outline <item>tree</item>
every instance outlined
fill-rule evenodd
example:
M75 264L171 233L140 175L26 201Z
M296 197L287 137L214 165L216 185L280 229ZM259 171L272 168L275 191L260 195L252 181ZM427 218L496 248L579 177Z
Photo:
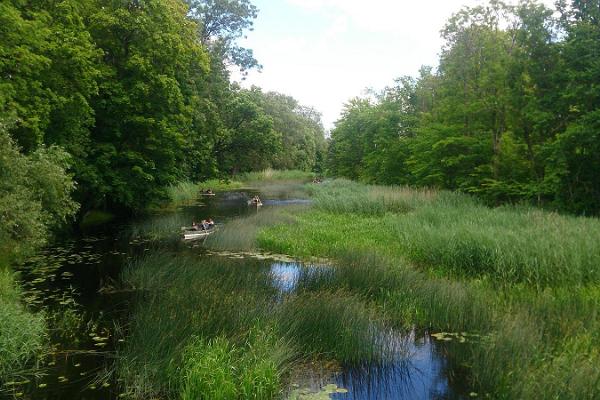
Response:
M235 43L243 35L245 30L252 30L253 20L258 16L258 9L248 0L187 0L192 17L199 23L199 36L202 43L211 51L211 55L216 59L221 61L226 65L237 65L243 73L251 69L260 66L254 57L251 49L242 48Z
M45 243L48 231L66 222L77 210L78 206L70 197L76 185L66 171L69 165L69 155L58 147L41 147L28 156L23 155L8 133L6 124L0 122L0 214L2 221L0 228L0 255L9 255L9 259L19 258Z

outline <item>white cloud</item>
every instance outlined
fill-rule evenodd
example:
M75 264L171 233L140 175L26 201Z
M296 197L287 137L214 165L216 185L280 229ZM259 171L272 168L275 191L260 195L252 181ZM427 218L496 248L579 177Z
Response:
M257 58L264 66L262 74L252 72L245 85L256 84L268 90L275 90L294 96L304 104L313 106L322 112L326 127L330 128L338 117L344 103L350 98L361 94L365 86L379 89L392 82L394 78L404 75L415 75L422 64L435 65L442 43L439 32L448 18L463 6L481 4L480 0L323 0L255 0L264 3L260 8L271 18L280 19L277 30L270 31L272 21L261 21L260 14L255 31L244 44L254 50ZM277 14L273 15L265 11L274 1L279 1ZM285 20L297 22L300 27L286 32ZM326 22L324 27L314 23L316 19ZM298 16L302 16L307 21L297 21ZM554 0L543 0L550 5Z

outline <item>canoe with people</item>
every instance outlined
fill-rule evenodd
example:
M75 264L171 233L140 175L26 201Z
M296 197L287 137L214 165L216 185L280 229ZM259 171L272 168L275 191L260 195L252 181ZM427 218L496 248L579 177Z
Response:
M205 196L213 196L217 195L213 192L213 190L209 188L207 189L202 189L200 193L200 195Z
M259 196L255 196L247 202L249 206L254 206L259 207L263 205L262 201L260 200Z
M191 227L182 227L184 241L185 240L189 240L203 238L208 236L216 231L216 225L214 221L210 218L197 222L193 221Z

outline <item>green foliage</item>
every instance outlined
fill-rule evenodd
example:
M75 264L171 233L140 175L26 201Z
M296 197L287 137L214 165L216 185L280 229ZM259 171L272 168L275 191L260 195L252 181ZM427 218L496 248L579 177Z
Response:
M29 313L20 302L20 294L12 275L4 266L0 265L0 382L7 382L11 376L15 376L22 372L30 366L32 361L45 349L46 339L46 325L43 315Z
M168 187L185 180L200 181L234 173L260 170L274 165L309 170L316 167L318 157L322 162L325 142L318 114L288 97L273 93L264 94L257 88L247 90L230 83L228 65L235 64L244 71L259 66L250 50L239 47L236 42L252 25L258 9L247 0L217 1L151 0L142 2L98 0L84 1L63 0L54 2L5 2L0 7L0 75L7 78L0 83L0 121L15 121L8 131L27 154L45 146L59 145L70 154L72 171L78 184L75 196L84 210L138 211L168 198ZM284 163L281 153L284 145L296 148L292 163Z
M377 322L375 313L357 297L341 292L330 293L326 290L318 293L307 293L294 296L286 301L279 314L279 326L283 334L295 340L305 352L332 358L347 365L369 362L382 362L386 356L383 337L385 333Z
M22 155L4 128L0 125L0 213L3 222L0 228L0 254L9 258L18 258L42 245L47 238L47 231L63 223L77 211L78 206L71 198L71 192L75 189L75 184L65 170L68 165L69 156L58 147L40 148L29 156Z
M184 375L181 396L182 400L209 399L275 399L281 390L280 363L284 360L278 359L282 354L281 350L268 341L272 340L268 335L256 334L251 337L247 347L238 347L232 344L228 339L221 337L208 341L202 340L194 340L184 351L184 363L183 367Z

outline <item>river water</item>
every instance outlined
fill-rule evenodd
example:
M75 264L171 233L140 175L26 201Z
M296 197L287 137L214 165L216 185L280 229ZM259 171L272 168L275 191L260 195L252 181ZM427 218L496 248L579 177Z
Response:
M119 284L121 270L131 261L153 250L156 242L145 238L144 232L151 232L168 220L184 224L210 217L219 222L261 211L247 205L246 199L258 193L264 201L264 208L305 205L310 202L283 191L258 192L249 191L221 193L214 197L206 197L176 210L149 216L124 224L114 224L86 232L62 241L44 250L20 268L25 299L31 308L45 312L52 328L50 333L51 353L39 366L34 376L27 376L5 384L0 389L0 397L42 400L64 399L81 400L102 400L128 398L112 368L117 350L127 339L126 326L135 296ZM322 398L367 400L374 399L461 399L469 397L463 385L464 377L451 369L447 357L447 344L435 340L425 333L407 332L394 338L402 343L403 354L384 365L366 365L359 368L339 368L334 370L309 365L291 380L290 394L304 398L314 393ZM296 282L302 270L308 268L327 268L327 266L307 266L288 260L262 259L263 267L273 275L273 285L279 289L282 296L294 291ZM201 243L185 243L171 239L170 246L185 252L193 251L202 257L224 257L204 250ZM244 255L228 254L239 262L244 264Z

